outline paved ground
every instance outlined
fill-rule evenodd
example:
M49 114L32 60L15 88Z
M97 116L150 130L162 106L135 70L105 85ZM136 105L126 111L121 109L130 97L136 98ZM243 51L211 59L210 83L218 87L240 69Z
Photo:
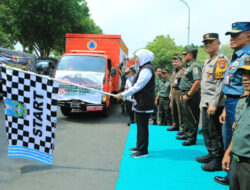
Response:
M71 118L67 118L61 115L60 111L58 111L58 118L53 167L48 167L43 165L26 159L12 158L7 158L7 139L5 129L3 104L1 101L0 106L0 190L60 190L78 190L82 189L87 190L110 190L115 189L115 187L119 173L120 162L123 152L127 136L129 129L126 125L128 119L122 115L118 105L113 106L113 112L107 119L96 113L88 114L76 114Z

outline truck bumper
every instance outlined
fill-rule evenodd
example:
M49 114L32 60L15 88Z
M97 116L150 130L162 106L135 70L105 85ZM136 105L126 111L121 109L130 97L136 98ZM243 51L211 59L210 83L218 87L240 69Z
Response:
M77 109L83 111L102 111L104 108L104 104L91 104L86 102L75 100L68 100L66 101L62 100L58 100L57 105L63 107L69 107L73 109Z

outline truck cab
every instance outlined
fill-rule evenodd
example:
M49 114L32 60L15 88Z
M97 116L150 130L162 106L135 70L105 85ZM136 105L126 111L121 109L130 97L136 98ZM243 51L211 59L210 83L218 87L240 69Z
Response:
M118 67L120 59L119 58L121 52L116 35L114 39L107 38L107 35L96 35L74 34L68 34L66 37L66 52L60 59L56 69L55 78L69 83L65 83L61 83L59 87L59 93L58 104L61 108L62 113L67 116L70 116L72 111L76 110L85 111L101 111L106 116L109 114L111 101L111 97L95 91L92 91L88 89L75 86L68 84L73 83L85 87L94 89L103 92L114 93L119 91L119 82ZM116 46L112 46L112 42L114 42Z

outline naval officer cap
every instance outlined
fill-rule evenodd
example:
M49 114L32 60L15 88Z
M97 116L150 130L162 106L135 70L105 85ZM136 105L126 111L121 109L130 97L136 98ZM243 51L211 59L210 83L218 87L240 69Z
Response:
M250 22L236 22L232 24L232 30L229 31L225 33L225 35L236 34L246 31L250 31Z

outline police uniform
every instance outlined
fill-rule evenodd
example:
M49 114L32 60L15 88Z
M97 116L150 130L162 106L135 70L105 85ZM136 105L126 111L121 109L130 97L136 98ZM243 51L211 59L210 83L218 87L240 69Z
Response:
M186 102L182 99L181 106L181 107L183 115L184 131L184 135L181 136L183 137L177 137L177 139L185 139L187 140L181 144L186 145L191 145L196 144L198 126L199 122L200 108L199 109L200 99L200 90L197 90ZM202 71L201 66L195 61L197 60L193 60L193 61L186 63L186 69L181 79L180 85L179 87L182 91L182 96L186 94L187 96L187 92L191 89L193 85L196 80L200 80L202 79L201 75ZM197 49L186 49L188 50L184 53L192 53L196 58L197 53Z
M232 137L232 126L234 122L235 118L235 112L236 106L240 98L244 93L244 88L242 82L242 72L241 70L237 70L238 68L244 65L244 60L250 57L250 45L247 45L241 49L236 51L233 53L231 62L225 72L225 76L224 77L222 91L223 91L225 100L226 120L225 125L223 125L223 135L224 149L226 150L230 144ZM226 33L226 35L240 33L244 31L250 31L250 22L237 22L232 24L232 30ZM223 183L227 181L229 181L230 177L230 171L229 171L226 177L222 177L216 176L215 179L218 183Z
M233 155L231 175L230 182L230 189L234 190L238 189L245 190L249 190L250 188L250 132L250 93L249 95L245 97L240 99L236 107L235 116L235 121L233 125L234 130L233 134L232 151ZM239 68L239 70L243 70L244 69L250 71L250 59L249 57L244 59L245 60L245 64L244 66Z
M169 80L170 79L165 79L164 81L163 77L159 82L159 121L160 125L171 125L172 123L170 110L169 106L170 102L169 96L170 92L171 84ZM163 69L162 73L167 73L168 71Z
M182 65L181 67L175 68L171 76L171 101L171 112L173 124L172 123L172 128L167 129L168 131L179 130L179 126L181 126L183 129L183 122L181 110L181 103L180 101L181 91L179 87L181 79L182 76L185 70L185 69ZM175 54L174 59L178 59L182 60L181 56L180 55L176 55Z
M224 76L225 71L228 66L228 62L227 58L219 51L216 56L205 61L202 73L201 90L201 96L202 118L202 124L204 140L206 147L208 151L208 155L196 158L197 161L206 164L201 167L206 171L212 171L221 170L221 162L223 157L224 151L221 124L219 121L219 117L224 109L224 100L222 90L222 84ZM203 42L210 41L219 40L219 35L216 33L208 33L203 36ZM214 114L208 113L208 106L215 106L216 110Z

